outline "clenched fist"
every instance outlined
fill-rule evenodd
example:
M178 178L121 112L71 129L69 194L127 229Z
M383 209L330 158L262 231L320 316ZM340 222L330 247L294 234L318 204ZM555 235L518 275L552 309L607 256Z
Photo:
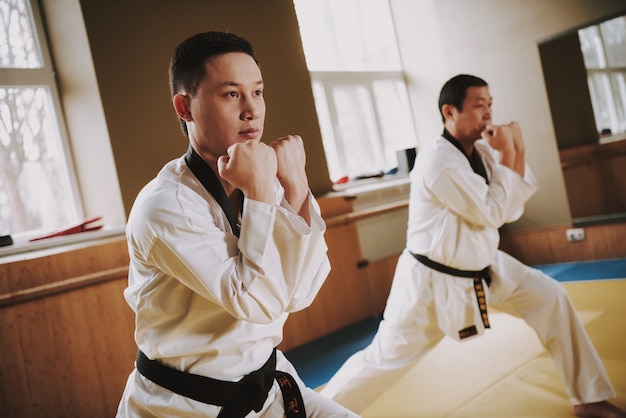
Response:
M492 147L500 152L500 163L505 166L511 169L514 169L515 165L516 154L514 140L514 129L511 124L503 125L495 125L489 124L481 134L482 138L486 140L490 145Z
M277 172L277 156L272 148L261 142L250 140L245 142L232 144L227 151L227 155L220 156L217 162L219 175L235 187L241 190L246 198L272 204L275 204L274 183Z
M491 146L493 148L501 152L505 152L510 149L514 150L514 130L511 124L503 125L490 125L492 124L486 126L485 130L481 134L482 138L486 140Z
M481 134L482 138L488 141L490 145L501 153L500 163L515 171L523 177L525 172L525 152L521 128L518 122L513 121L505 125L487 125L485 129Z
M279 138L269 144L274 149L278 163L277 176L280 182L284 185L298 179L306 179L305 168L306 159L303 142L301 137L297 135L291 135Z
M305 220L309 221L308 206L308 197L309 191L308 180L305 169L306 159L303 141L301 137L297 135L289 135L275 140L269 145L274 149L277 160L277 175L278 179L285 191L285 197L294 210L302 216Z

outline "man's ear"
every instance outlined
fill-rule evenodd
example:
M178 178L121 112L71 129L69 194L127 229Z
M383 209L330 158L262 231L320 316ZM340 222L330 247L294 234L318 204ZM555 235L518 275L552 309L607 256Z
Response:
M456 111L456 109L453 105L449 104L444 104L441 110L445 120L448 120L453 118Z
M190 112L188 100L188 96L183 94L178 93L173 98L173 105L179 117L180 118L188 122L192 121L191 113Z

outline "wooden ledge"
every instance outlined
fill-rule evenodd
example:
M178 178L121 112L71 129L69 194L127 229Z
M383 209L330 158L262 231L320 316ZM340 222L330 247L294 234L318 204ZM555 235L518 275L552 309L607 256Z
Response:
M128 267L124 266L98 272L64 280L7 293L0 295L0 308L30 301L52 295L73 290L80 288L114 280L124 278L128 276Z

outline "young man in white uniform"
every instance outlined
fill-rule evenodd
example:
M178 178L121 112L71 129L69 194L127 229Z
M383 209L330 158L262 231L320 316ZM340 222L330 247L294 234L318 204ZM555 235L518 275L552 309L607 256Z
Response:
M616 396L604 368L563 287L553 279L498 250L500 226L520 218L525 203L537 189L537 182L524 160L524 146L519 124L515 122L500 126L492 125L491 116L492 99L486 82L474 76L460 75L448 81L441 90L439 105L445 127L444 133L429 148L419 152L411 176L407 247L400 257L382 321L372 343L349 359L323 389L322 393L358 413L409 370L446 335L459 340L482 334L489 325L487 302L521 317L533 328L552 357L566 384L566 389L577 416L598 417L625 417L624 412L605 400Z
M299 136L284 136L267 145L262 142L265 112L262 77L250 42L233 34L209 31L190 37L175 49L170 65L170 82L174 106L190 145L187 155L167 163L155 178L140 192L130 214L127 231L130 258L129 285L123 294L136 315L135 338L140 351L118 408L118 417L330 417L348 417L356 415L305 386L290 363L276 347L280 342L287 315L311 305L330 269L324 237L325 225L308 187L303 142Z

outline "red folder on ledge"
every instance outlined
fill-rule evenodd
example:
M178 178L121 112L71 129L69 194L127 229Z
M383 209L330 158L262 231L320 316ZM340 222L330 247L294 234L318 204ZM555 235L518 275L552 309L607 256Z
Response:
M89 226L93 223L102 219L102 217L99 216L95 217L89 218L78 224L70 227L53 233L45 236L34 238L29 240L29 242L55 237L74 234L82 232L91 231L100 229L104 226L102 225Z

